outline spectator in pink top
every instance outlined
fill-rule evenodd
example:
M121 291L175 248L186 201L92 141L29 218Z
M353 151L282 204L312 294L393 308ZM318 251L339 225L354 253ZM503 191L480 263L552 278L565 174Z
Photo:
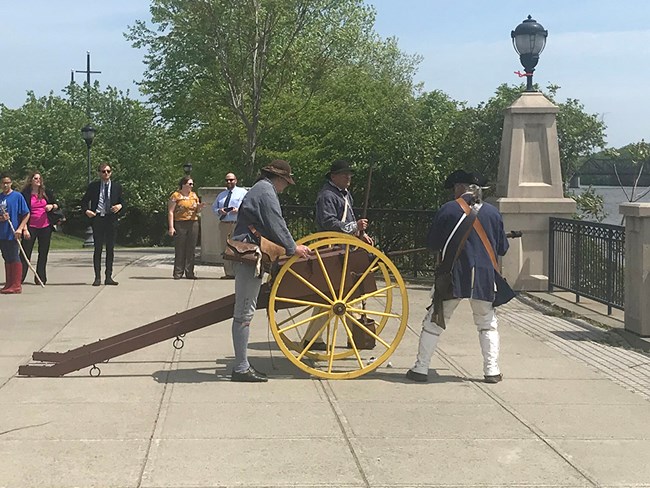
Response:
M42 175L38 172L33 172L27 179L22 194L30 211L30 216L27 230L24 234L23 247L28 259L31 259L34 244L38 239L38 256L36 270L43 283L47 282L46 268L51 239L52 225L50 220L51 212L59 208L52 191L46 190ZM21 255L22 265L22 280L24 283L29 267L25 260Z

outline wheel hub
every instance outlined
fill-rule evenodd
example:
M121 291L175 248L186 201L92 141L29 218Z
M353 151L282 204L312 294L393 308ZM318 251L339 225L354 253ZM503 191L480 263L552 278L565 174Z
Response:
M346 311L346 307L345 303L341 302L335 302L332 307L332 309L335 315L341 316L345 315Z

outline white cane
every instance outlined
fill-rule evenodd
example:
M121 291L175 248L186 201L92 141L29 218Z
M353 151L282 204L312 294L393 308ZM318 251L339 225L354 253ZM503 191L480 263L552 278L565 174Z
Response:
M38 274L36 270L33 266L30 261L27 257L25 252L22 246L20 239L16 239L22 256L37 280L41 287L44 287L44 284ZM10 217L7 220L10 226L12 232L15 236L16 232ZM5 214L9 215L6 212L2 212Z

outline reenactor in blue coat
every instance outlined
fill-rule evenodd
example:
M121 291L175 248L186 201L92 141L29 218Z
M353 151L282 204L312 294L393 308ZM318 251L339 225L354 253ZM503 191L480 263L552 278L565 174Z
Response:
M489 254L474 225L463 244L460 253L453 263L451 278L453 291L451 299L443 300L442 305L445 322L449 320L462 299L469 299L478 333L483 359L484 378L487 383L497 383L503 379L498 365L499 345L498 325L493 304L495 297L495 269ZM504 229L502 216L494 206L482 201L482 190L486 181L479 175L459 170L451 174L445 182L445 188L454 189L454 198L461 198L473 210L478 212L476 218L483 228L494 254L504 256L509 246ZM454 200L444 204L435 215L428 233L427 245L433 252L456 253L451 244L453 235L467 212L458 201ZM443 330L433 319L433 305L423 321L419 342L418 354L415 364L406 374L407 378L419 382L426 382L431 359Z

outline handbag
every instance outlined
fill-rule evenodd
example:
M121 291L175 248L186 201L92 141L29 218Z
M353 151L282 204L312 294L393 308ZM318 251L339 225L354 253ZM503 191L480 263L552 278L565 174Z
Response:
M51 211L46 214L49 222L51 226L54 231L59 231L58 227L67 220L63 212L60 208L56 209Z

